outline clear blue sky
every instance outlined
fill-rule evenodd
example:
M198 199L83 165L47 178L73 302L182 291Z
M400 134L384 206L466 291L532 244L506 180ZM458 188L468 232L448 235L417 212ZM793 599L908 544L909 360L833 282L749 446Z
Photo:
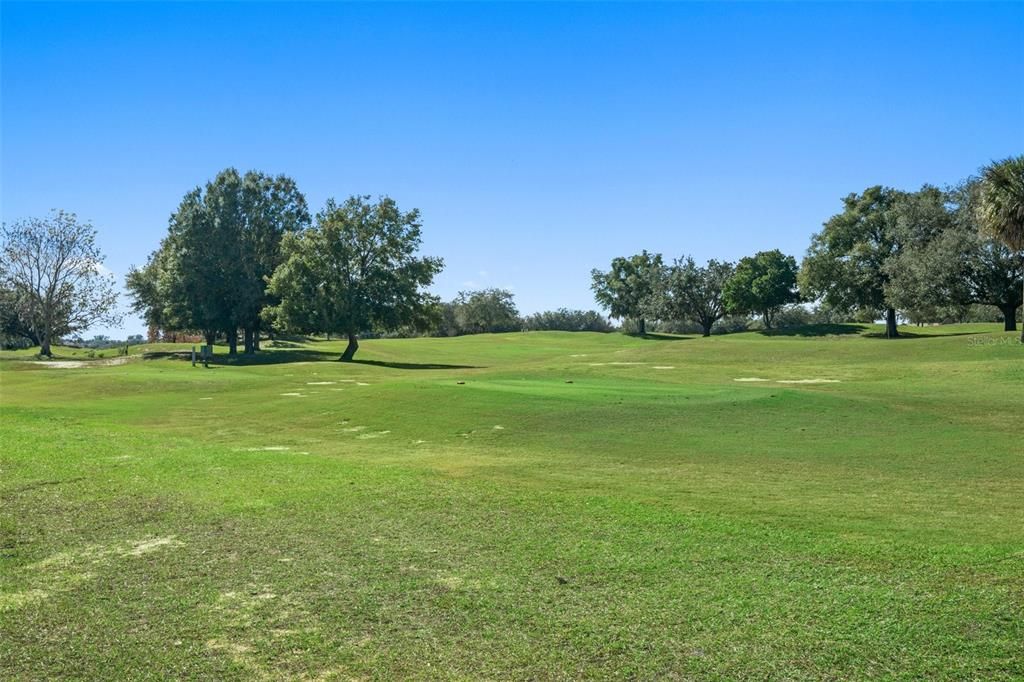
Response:
M317 210L328 196L390 194L403 206L422 209L426 253L444 257L448 266L434 289L447 299L463 288L494 286L512 288L523 313L562 306L590 308L589 270L644 248L672 255L734 259L771 247L802 257L810 235L839 207L842 195L879 183L905 188L954 182L990 160L1024 152L1024 3L1009 4L394 4L2 3L2 216L5 221L42 214L54 206L74 211L98 226L108 266L120 277L155 248L181 195L227 166L290 174ZM141 322L129 317L121 330L97 330L121 335L143 331Z

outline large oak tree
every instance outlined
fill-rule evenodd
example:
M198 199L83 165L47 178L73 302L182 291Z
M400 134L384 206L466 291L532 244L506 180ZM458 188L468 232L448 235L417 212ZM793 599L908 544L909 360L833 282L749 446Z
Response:
M645 251L630 257L617 257L612 260L610 271L591 270L592 290L599 305L609 311L610 316L617 319L631 318L637 321L640 335L646 334L646 319L657 316L665 271L661 254L652 254Z
M270 280L269 292L281 301L270 311L282 327L299 332L322 332L343 334L349 343L339 360L350 361L358 348L358 336L361 332L394 330L404 326L426 328L437 309L437 299L424 291L443 267L442 259L417 255L422 240L419 210L402 212L388 196L371 203L369 196L354 196L339 205L332 198L316 216L314 226L302 232L286 235L282 243L283 261Z
M889 280L886 263L899 254L901 243L895 227L896 219L895 206L902 192L887 187L873 186L859 194L853 193L843 199L844 211L831 217L820 232L815 234L800 271L799 286L805 297L822 300L829 308L845 312L867 310L885 315L887 338L898 337L896 306L886 295L886 286Z

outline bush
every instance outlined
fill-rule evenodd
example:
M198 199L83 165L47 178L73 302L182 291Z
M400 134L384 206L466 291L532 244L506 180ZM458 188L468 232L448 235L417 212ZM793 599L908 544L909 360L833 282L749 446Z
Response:
M595 311L573 310L561 308L557 310L540 312L526 317L521 321L523 329L532 331L611 332L614 328L603 315Z

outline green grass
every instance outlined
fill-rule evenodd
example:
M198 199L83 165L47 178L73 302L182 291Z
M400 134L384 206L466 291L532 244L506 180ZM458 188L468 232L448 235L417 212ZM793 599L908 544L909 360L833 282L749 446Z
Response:
M130 363L59 370L28 361L31 352L5 353L0 372L0 678L435 679L1019 679L1024 676L1024 347L991 324L905 330L919 336L891 341L871 337L875 327L809 328L795 334L639 339L616 335L539 333L364 342L354 364L331 363L343 344L313 341L204 369L164 355L175 347L135 346Z

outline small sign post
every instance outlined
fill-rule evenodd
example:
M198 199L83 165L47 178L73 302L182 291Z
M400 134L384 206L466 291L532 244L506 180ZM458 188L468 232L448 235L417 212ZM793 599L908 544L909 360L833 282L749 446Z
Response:
M196 365L196 349L195 345L192 346L191 355L191 363L194 368Z

